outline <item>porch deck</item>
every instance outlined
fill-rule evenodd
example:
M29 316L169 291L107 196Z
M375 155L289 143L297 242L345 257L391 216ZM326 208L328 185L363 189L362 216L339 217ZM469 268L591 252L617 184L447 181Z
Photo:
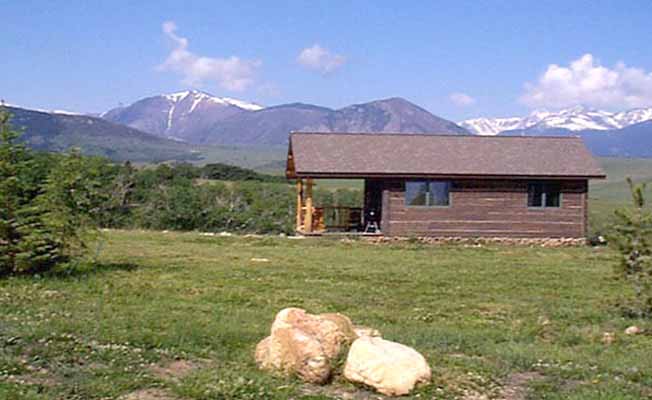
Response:
M313 204L313 179L306 179L305 185L302 179L297 180L296 233L306 236L338 235L345 236L382 236L378 224L370 224L368 220L365 216L365 209L361 207L327 206L315 207Z

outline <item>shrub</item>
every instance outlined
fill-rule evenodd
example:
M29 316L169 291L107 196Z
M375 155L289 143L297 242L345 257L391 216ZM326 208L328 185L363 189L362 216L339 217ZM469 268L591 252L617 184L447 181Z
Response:
M622 305L627 314L639 317L652 317L652 212L645 208L645 184L635 184L628 177L627 181L630 187L633 201L633 207L616 210L617 223L611 236L610 241L619 253L619 261L616 268L618 275L629 282L632 286L635 297L624 300Z
M19 132L12 130L9 125L10 115L0 109L0 275L23 272L38 272L46 270L61 260L62 254L53 237L51 229L44 224L42 218L45 209L33 204L32 200L40 192L34 187L38 187L38 180L32 172L37 169L31 153L24 145L18 143Z
M110 187L112 165L102 159L82 157L76 150L67 155L36 154L18 142L20 133L10 128L10 115L0 108L0 275L16 273L36 273L45 271L57 264L82 254L85 249L88 234L95 232L101 211L106 203L108 194L105 188Z

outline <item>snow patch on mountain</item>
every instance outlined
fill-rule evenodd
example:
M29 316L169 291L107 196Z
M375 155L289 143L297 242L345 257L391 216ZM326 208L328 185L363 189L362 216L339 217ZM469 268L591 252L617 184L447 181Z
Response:
M239 107L239 108L251 111L257 111L263 109L264 107L257 104L240 100L227 97L217 97L200 91L193 90L189 91L185 91L167 94L163 95L163 97L173 103L180 103L190 96L193 102L188 112L189 113L193 112L202 102L208 102L216 104Z
M478 118L462 121L458 124L477 135L497 135L504 131L528 129L530 128L543 129L560 128L572 131L593 130L605 130L620 129L636 123L652 120L652 108L642 108L616 113L605 111L590 109L579 106L555 112L543 110L538 110L525 117L493 118Z
M66 115L73 116L83 116L87 114L75 112L64 110L48 110L35 108L31 108L19 105L9 103L5 102L1 102L0 106L3 106L17 108L50 114Z

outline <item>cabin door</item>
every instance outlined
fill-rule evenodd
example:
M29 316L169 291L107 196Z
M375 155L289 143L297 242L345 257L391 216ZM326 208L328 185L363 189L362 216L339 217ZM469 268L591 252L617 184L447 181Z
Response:
M369 231L369 228L374 226L378 228L373 232L368 233L376 233L380 231L382 212L382 201L383 181L379 180L365 180L364 216L363 226L365 231Z

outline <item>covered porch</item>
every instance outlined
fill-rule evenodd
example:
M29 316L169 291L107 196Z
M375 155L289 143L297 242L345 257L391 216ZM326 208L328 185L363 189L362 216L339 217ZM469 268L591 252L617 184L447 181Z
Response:
M296 177L296 220L295 229L297 233L304 235L327 235L331 234L354 235L364 235L377 236L382 235L381 227L382 192L377 189L381 187L371 180L364 179L364 193L362 203L358 206L345 206L330 204L316 204L314 193L317 179L309 177L305 178Z

